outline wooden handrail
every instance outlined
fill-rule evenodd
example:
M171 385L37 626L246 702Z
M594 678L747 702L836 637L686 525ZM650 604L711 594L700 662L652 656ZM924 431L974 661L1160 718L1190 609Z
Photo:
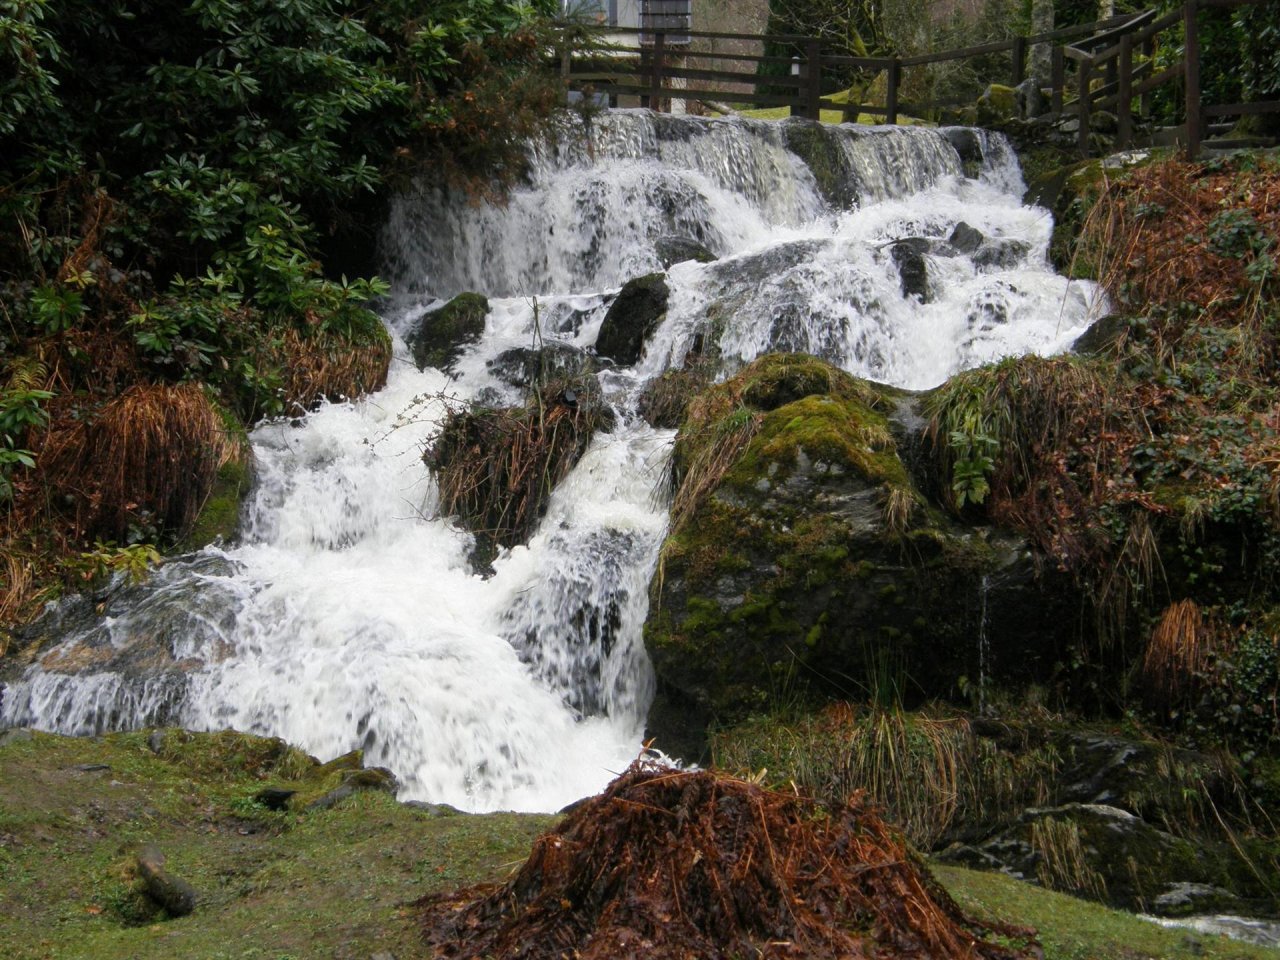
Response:
M861 57L829 52L823 38L791 34L769 36L668 27L620 27L601 24L574 25L573 29L610 37L643 36L643 42L634 46L619 38L600 57L574 61L568 37L557 49L557 61L564 84L591 83L608 93L638 94L655 109L671 96L701 97L714 96L760 105L789 106L794 114L817 119L822 109L841 111L847 121L862 111L896 124L899 113L949 105L956 101L934 100L904 104L901 99L903 69L991 54L1010 53L1010 78L1015 87L1026 77L1026 57L1031 46L1051 44L1051 116L1077 115L1079 148L1086 154L1090 148L1090 115L1095 109L1116 108L1117 147L1132 145L1134 100L1140 98L1142 116L1150 116L1153 89L1182 79L1185 118L1184 145L1190 157L1198 155L1205 119L1280 112L1280 101L1239 104L1205 104L1200 83L1200 33L1197 16L1202 9L1234 9L1278 0L1183 0L1179 8L1160 17L1154 9L1030 35L956 49L909 56ZM887 74L884 107L838 102L821 95L822 70L832 67ZM764 55L692 48L685 38L787 43L798 55ZM1156 38L1179 24L1185 32L1185 56L1177 63L1155 72ZM787 76L769 77L717 67L719 61L790 66ZM725 86L724 90L671 90L668 80L690 80ZM611 71L601 61L609 52L629 54ZM752 85L776 88L766 93L742 91ZM1077 64L1069 82L1066 63ZM574 74L575 61L588 69ZM1075 98L1067 99L1068 81Z
M1154 8L1128 17L1125 22L1110 29L1095 34L1069 46L1086 53L1096 53L1095 48L1104 48L1113 40L1118 40L1122 35L1130 33L1149 23L1156 18L1157 12Z

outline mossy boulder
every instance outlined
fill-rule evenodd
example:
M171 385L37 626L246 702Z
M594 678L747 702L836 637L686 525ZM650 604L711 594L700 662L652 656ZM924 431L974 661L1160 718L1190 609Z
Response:
M999 84L990 84L977 101L979 125L987 125L1014 118L1018 115L1017 91L1011 87Z
M605 315L595 346L596 355L624 366L636 363L642 355L645 343L665 315L670 293L664 274L654 273L634 279L625 284Z
M947 853L945 860L1003 872L1054 889L1128 909L1173 916L1210 912L1274 912L1274 902L1268 910L1267 876L1233 850L1230 844L1187 839L1161 829L1123 809L1105 804L1069 803L1057 807L1027 809L1017 824L976 846L957 847Z
M465 347L477 341L483 332L489 308L488 299L477 293L461 293L442 306L425 314L406 339L412 352L415 364L421 370L432 366L446 371L458 358Z
M854 378L819 359L802 355L768 355L691 401L674 452L675 495L672 530L651 588L651 612L644 634L659 680L659 702L650 724L653 734L673 739L710 721L730 722L789 698L867 692L886 674L905 696L956 694L959 680L1000 666L1008 675L1044 675L1056 653L1052 619L1060 612L1039 593L1030 552L1018 539L957 525L927 505L902 459L898 424L904 393Z

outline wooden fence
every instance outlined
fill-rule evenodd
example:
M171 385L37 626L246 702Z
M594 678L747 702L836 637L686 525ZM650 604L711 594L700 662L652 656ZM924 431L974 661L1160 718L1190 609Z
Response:
M790 35L769 36L689 30L685 24L669 29L650 24L643 28L599 27L612 48L589 55L572 55L566 47L561 56L561 74L570 88L604 95L639 98L641 105L660 110L673 99L727 102L756 107L787 107L792 115L816 119L824 109L838 111L849 122L866 113L894 125L902 115L924 116L935 109L958 106L957 100L939 99L909 103L902 101L904 71L946 62L1008 54L1008 83L1016 88L1027 78L1028 54L1035 45L1051 45L1047 119L1078 118L1078 147L1086 156L1091 150L1095 119L1103 110L1115 115L1115 147L1126 148L1137 144L1136 120L1151 118L1154 92L1165 85L1180 85L1185 122L1176 134L1190 157L1198 156L1210 122L1280 111L1280 101L1227 104L1204 103L1201 85L1200 13L1204 10L1259 5L1277 0L1185 0L1181 8L1161 17L1153 10L970 47L905 57L852 57L831 53L819 38ZM884 105L834 101L822 95L822 75L827 67L885 74ZM759 45L760 54L700 50L701 41L752 41ZM1157 70L1157 51L1178 49L1172 34L1181 27L1184 38L1180 55L1164 57L1167 65ZM765 55L765 40L796 50L796 56ZM757 71L763 65L783 68L783 76L760 76ZM1215 141L1215 146L1236 146L1237 142Z

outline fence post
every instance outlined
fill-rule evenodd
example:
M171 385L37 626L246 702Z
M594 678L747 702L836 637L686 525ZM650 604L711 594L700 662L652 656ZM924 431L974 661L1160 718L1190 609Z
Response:
M1063 46L1054 46L1051 53L1051 110L1054 115L1062 114L1064 107L1065 67L1065 58Z
M1196 0L1186 0L1183 7L1185 35L1185 80L1186 150L1188 159L1195 160L1199 155L1202 132L1200 73L1200 53L1197 24L1198 5Z
M1132 145L1133 135L1132 113L1131 109L1133 69L1132 62L1132 38L1128 34L1121 38L1118 60L1117 123L1117 149L1127 149Z
M898 104L902 65L898 57L894 55L888 68L886 98L886 114L885 123L891 125L896 125L898 121Z
M1089 138L1090 130L1091 92L1090 85L1092 70L1094 62L1091 56L1080 61L1079 71L1078 132L1078 145L1082 155L1088 156L1090 148L1090 142Z
M1016 88L1026 79L1027 38L1023 36L1018 36L1013 39L1012 58L1012 86Z
M661 112L663 69L663 60L665 40L665 31L655 31L655 36L652 57L652 67L650 101L649 108L656 112Z
M820 121L821 77L821 42L815 38L806 42L806 70L805 77L807 81L804 98L805 102L805 116L815 121Z

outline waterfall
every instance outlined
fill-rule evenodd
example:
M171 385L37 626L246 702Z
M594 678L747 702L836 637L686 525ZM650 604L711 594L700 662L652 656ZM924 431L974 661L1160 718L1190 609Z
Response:
M633 412L642 385L683 359L699 336L717 343L724 375L770 349L814 352L856 374L908 387L930 387L963 368L1011 354L1064 350L1086 326L1098 296L1092 285L1057 277L1046 261L1052 221L1047 211L1021 206L1017 162L1001 137L963 130L981 156L963 157L954 131L678 118L611 110L588 119L567 116L554 139L532 150L529 178L504 204L476 204L425 182L397 199L386 227L386 259L394 290L384 310L397 350L386 389L355 403L325 405L303 419L266 422L251 433L259 474L238 542L169 562L145 584L121 587L99 603L72 599L46 615L38 630L60 640L0 691L0 721L80 734L162 723L279 735L324 758L362 746L367 762L391 767L404 796L477 809L551 810L600 788L639 752L654 679L641 639L651 578L667 525L664 479L673 433L645 425ZM672 236L699 242L719 259L671 266L669 310L634 368L605 368L599 379L618 415L616 428L598 437L553 496L547 515L527 543L501 553L487 578L469 567L470 535L437 510L437 490L420 457L451 403L520 401L520 392L502 374L502 354L540 342L589 350L617 288L632 277L662 269L657 241ZM440 301L467 289L490 297L485 331L448 372L415 369L402 338ZM818 136L822 163L799 145Z

